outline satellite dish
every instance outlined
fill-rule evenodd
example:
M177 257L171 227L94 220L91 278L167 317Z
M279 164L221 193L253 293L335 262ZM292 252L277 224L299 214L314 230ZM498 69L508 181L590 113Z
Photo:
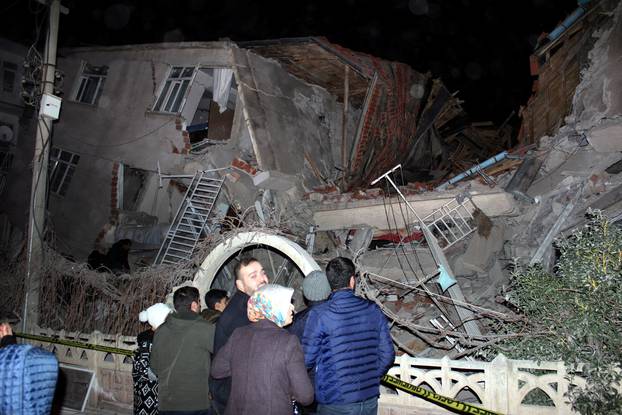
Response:
M0 125L0 142L12 142L14 134L12 128L6 125L2 125L1 127Z

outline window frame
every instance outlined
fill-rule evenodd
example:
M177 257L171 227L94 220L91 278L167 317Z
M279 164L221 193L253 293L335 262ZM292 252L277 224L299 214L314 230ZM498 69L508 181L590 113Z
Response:
M9 61L2 61L2 81L1 92L9 94L15 94L17 90L16 85L19 73L19 67L16 63ZM12 73L13 78L10 86L10 90L6 90L7 82L6 76L7 72Z
M104 65L98 66L91 65L87 62L82 62L80 74L76 82L74 93L72 95L72 100L79 103L96 106L103 90L103 86L106 80L108 73L108 67ZM86 92L89 91L89 82L96 82L94 91L90 100L85 97ZM93 73L99 70L102 71L105 69L105 73L103 74Z
M157 97L152 108L153 112L172 114L177 114L181 113L186 101L190 88L194 81L197 71L197 66L172 66L171 64L167 75L159 89ZM188 70L192 70L192 73L188 76L183 75ZM174 72L177 68L181 73L175 77ZM180 92L183 88L183 92Z
M55 147L51 149L49 157L49 167L48 172L49 178L48 182L49 188L49 192L61 196L65 196L67 192L70 183L80 159L80 155ZM63 159L63 154L66 154L68 161ZM57 180L58 175L61 175L60 180Z
M6 174L12 169L14 157L14 153L7 149L0 149L0 173Z

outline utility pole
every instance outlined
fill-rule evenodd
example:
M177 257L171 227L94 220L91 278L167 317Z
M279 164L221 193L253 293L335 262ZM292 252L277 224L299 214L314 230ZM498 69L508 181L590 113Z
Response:
M27 253L28 257L23 316L22 317L22 332L37 326L39 314L39 299L42 274L43 244L47 198L48 164L49 160L50 139L53 126L53 119L44 116L42 109L44 105L43 98L47 95L53 95L56 66L57 42L61 6L65 15L69 11L61 5L59 0L37 0L38 2L49 6L49 25L47 34L42 66L42 96L38 118L33 161L31 196L29 211L29 221Z

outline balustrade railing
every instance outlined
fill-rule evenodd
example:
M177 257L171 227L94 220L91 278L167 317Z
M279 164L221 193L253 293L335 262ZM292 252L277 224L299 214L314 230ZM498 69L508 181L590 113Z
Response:
M537 362L525 360L510 360L501 354L491 362L459 360L418 358L403 355L396 358L394 365L388 373L416 386L421 386L446 397L467 402L502 414L523 415L547 415L572 413L565 394L572 384L584 386L584 379L569 372L563 362ZM97 379L87 406L93 408L109 405L131 409L133 399L132 368L132 357L59 344L28 340L29 342L54 352L60 362L94 370ZM382 387L379 403L379 414L403 415L448 413L434 405L404 392ZM84 334L44 329L38 329L31 334L122 349L134 349L136 345L135 336L107 335L98 332Z

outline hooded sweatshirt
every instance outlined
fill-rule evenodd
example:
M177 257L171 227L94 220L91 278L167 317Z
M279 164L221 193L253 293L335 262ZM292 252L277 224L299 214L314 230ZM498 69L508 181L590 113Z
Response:
M159 380L159 410L164 411L190 411L205 410L210 407L208 395L208 384L211 362L210 355L213 351L214 325L206 321L198 314L190 312L172 313L156 331L152 348L151 365Z

